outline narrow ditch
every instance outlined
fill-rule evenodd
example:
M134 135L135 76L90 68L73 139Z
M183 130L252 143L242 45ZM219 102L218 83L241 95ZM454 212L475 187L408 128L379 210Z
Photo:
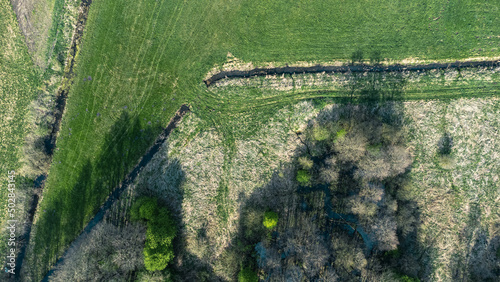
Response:
M77 48L80 44L82 40L84 28L87 20L89 10L92 0L81 0L80 9L72 41L67 60L67 65L62 84L57 93L56 102L54 113L54 122L51 126L52 129L49 135L48 142L45 143L45 148L51 163L55 147L57 136L59 132L69 90L71 86L74 76L75 57L77 52ZM38 205L43 189L44 185L47 173L38 176L34 182L34 191L31 200L26 224L25 232L19 236L18 242L20 242L20 249L17 259L16 273L13 277L19 281L26 250L29 243L34 218Z
M89 234L98 223L103 219L105 214L111 207L114 202L119 199L122 194L130 184L132 184L143 168L151 161L155 154L159 151L173 129L175 129L178 124L186 113L190 111L189 106L184 104L180 108L163 131L157 138L153 145L149 148L137 164L118 186L112 192L93 218L89 222L77 238L70 244L66 250L53 266L49 272L45 276L42 281L49 281L49 278L57 268L60 265L64 262L64 257L71 248L79 244L85 239L85 235Z
M500 66L500 61L456 61L451 63L436 63L420 65L404 65L398 64L386 66L361 64L361 65L334 66L324 65L317 65L309 67L293 67L257 68L245 71L239 70L223 71L215 74L209 78L203 81L207 87L210 87L213 83L223 79L240 78L247 78L255 76L280 75L285 74L291 75L295 74L312 73L322 73L320 72L330 73L369 72L391 72L414 71L421 71L447 69L473 68L476 67L491 67Z

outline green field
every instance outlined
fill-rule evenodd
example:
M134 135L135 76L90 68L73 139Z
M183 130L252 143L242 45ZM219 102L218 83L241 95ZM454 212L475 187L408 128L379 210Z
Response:
M16 17L12 10L12 7L8 1L0 1L0 103L1 107L0 114L1 125L0 138L2 141L0 148L0 170L2 174L0 196L0 225L3 226L6 213L7 192L7 171L17 170L21 167L22 149L26 135L32 127L27 123L27 116L29 112L28 107L34 98L39 81L37 73L31 60L16 21Z
M5 227L8 219L24 220L24 207L27 192L24 188L26 182L20 172L23 162L23 147L26 136L33 128L29 121L29 106L35 97L39 81L39 77L35 67L32 62L17 23L15 14L9 1L0 1L0 127L0 138L1 142L0 149L0 171L1 175L0 186L0 225L2 238L8 238L8 231ZM8 195L8 171L16 170L16 187L14 191L16 204L13 218L8 217L7 211ZM7 241L0 243L0 252L4 258L7 254ZM20 225L15 234L20 234Z
M68 244L89 220L108 194L137 161L182 103L189 103L204 123L219 129L228 151L234 148L233 128L239 127L225 115L245 117L253 114L249 127L265 123L266 116L275 109L299 99L278 99L274 106L241 97L226 97L218 96L207 90L202 81L205 76L215 64L222 65L229 51L239 59L259 65L267 62L290 63L301 61L317 61L348 60L353 52L362 50L368 58L371 51L378 50L385 59L400 60L416 57L427 60L462 59L473 57L492 57L497 55L500 42L500 20L498 16L498 3L467 1L452 4L445 1L359 1L352 3L341 1L319 1L313 5L306 1L138 1L125 3L97 0L92 4L82 45L77 56L76 79L70 91L65 114L48 180L36 221L29 256L31 269L26 271L36 280L43 276ZM304 92L300 100L326 96ZM216 198L222 201L227 189L222 184ZM340 94L330 91L330 96ZM225 106L235 103L238 107Z

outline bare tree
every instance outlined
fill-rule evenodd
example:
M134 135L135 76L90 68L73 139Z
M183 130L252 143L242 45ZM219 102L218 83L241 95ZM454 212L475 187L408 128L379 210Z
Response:
M54 273L50 278L51 281L121 281L125 280L131 272L143 267L143 256L142 251L144 246L146 229L144 225L138 224L128 225L122 228L120 228L108 222L101 222L97 227L88 234L86 239L82 244L72 247L64 258L64 262Z
M393 218L387 217L381 217L376 219L373 225L369 226L374 235L377 240L377 248L381 251L387 251L396 249L399 243L398 238L396 232L397 226L396 222Z

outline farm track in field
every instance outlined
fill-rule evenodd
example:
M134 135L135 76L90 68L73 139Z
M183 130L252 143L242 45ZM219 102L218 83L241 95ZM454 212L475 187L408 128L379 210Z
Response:
M85 235L89 234L98 223L103 219L105 214L112 206L115 201L119 199L122 194L130 184L132 184L143 168L151 161L155 154L159 151L173 129L175 129L178 124L186 113L190 111L189 105L182 105L171 120L167 126L158 137L154 143L146 152L139 162L117 187L112 192L93 218L89 222L78 236L69 246L52 268L46 275L42 281L48 281L49 277L53 272L64 260L65 255L71 247L77 245L83 240L85 240Z
M280 75L285 74L291 75L295 74L316 73L337 73L384 72L420 71L448 69L454 69L480 67L489 67L500 66L500 61L458 61L450 63L436 63L420 65L404 65L398 64L385 66L369 65L364 64L360 65L337 66L321 65L317 65L309 67L294 67L290 66L270 68L256 68L249 70L239 70L223 71L215 74L203 81L207 87L209 87L218 80L235 78L247 78L255 76Z
M45 144L51 162L54 151L59 130L60 130L62 119L70 86L74 77L74 73L73 69L75 65L75 58L77 53L77 49L81 42L88 15L88 13L92 0L81 0L80 9L67 60L67 65L63 79L62 85L59 89L56 98L56 105L54 113L54 122L51 126L52 129L49 136L49 143ZM21 235L19 242L24 242L21 247L18 257L18 269L15 276L18 281L21 272L23 261L25 256L26 248L29 243L34 217L38 207L38 203L43 191L44 181L46 179L46 175L39 175L35 181L34 185L35 187L31 201L30 208L28 212L28 219L25 233Z
M333 99L338 103L351 102L364 98L359 94L352 94L346 90L337 90L319 89L317 90L306 90L302 91L286 92L281 95L274 95L266 97L261 97L248 101L248 103L234 103L228 104L219 102L225 100L224 98L214 99L213 104L219 103L220 106L206 108L210 111L214 111L218 116L246 113L251 114L256 110L262 110L266 108L285 106L289 104L305 100L328 98ZM454 99L464 97L483 97L500 95L500 85L493 85L488 87L482 86L456 87L449 87L442 89L405 90L401 97L396 97L388 98L389 100L400 101L420 100L441 99Z

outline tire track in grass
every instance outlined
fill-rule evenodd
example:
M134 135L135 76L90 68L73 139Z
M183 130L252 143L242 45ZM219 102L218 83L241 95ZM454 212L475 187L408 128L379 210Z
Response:
M149 148L133 169L131 171L124 179L110 194L104 203L93 218L88 223L78 237L75 238L63 254L46 274L42 281L49 281L49 278L60 264L64 262L64 257L70 248L80 243L96 226L104 217L105 213L110 209L115 201L119 200L120 196L130 184L132 184L141 171L153 158L160 149L170 134L176 127L186 113L190 111L189 105L183 104L172 118L167 126L157 138L153 145Z
M160 58L157 63L155 72L156 74L159 64L167 46L167 44L170 40L175 31L175 27L177 24L181 14L185 6L183 1L180 11L178 8L179 4L176 5L174 12L177 11L177 16L172 28L169 27L172 23L171 19L164 32L162 37L165 37L169 31L171 31L167 38L163 44L163 50L161 51ZM149 83L145 83L147 84L143 87L143 91L141 92L140 99L138 99L139 106L143 107L146 102L148 97L151 96L151 89L154 85L154 82L148 91L146 89ZM154 62L160 48L157 48L154 56L152 61ZM149 73L148 77L151 77L153 67L154 66L150 65ZM141 65L143 64L145 57L145 53L140 64ZM141 114L142 110L138 110L137 117ZM139 76L137 71L136 79L139 80ZM144 97L146 93L150 93L146 97Z
M139 79L138 70L142 64L143 64L146 52L142 51L142 45L139 51L139 55L136 57L136 61L134 64L134 68L136 75L136 80L138 80ZM150 90L148 91L142 91L142 95L139 96L142 97L138 100L139 106L138 104L138 108L141 107L141 103L143 101L148 99L143 97L146 92L150 93L152 91ZM115 142L111 143L113 144L107 144L106 149L105 147L104 151L109 151L112 147ZM123 138L125 138L126 134L123 136L117 136L114 138L120 138L116 140L113 141L117 141L117 142ZM171 21L165 30L164 36L170 30L169 28ZM143 54L142 58L140 61L139 65L137 67L137 63L139 60L140 54L142 52ZM106 102L111 100L114 99L109 96L109 95L105 97L107 97ZM125 132L129 132L130 128L131 130L132 125L130 125L125 131ZM142 110L138 110L137 117L141 114ZM160 12L159 13L158 11L157 16L155 22L159 18ZM178 6L176 6L174 10L177 10ZM80 154L80 155L83 150L79 150ZM144 39L143 42L144 43L147 39ZM94 100L95 100L95 96L92 96ZM154 17L154 13L151 17L152 18ZM97 86L94 87L97 89ZM92 104L95 105L95 102ZM143 107L145 105L143 104L142 104ZM74 171L71 172L74 173ZM149 94L148 97L150 96ZM106 104L108 103L103 103Z

